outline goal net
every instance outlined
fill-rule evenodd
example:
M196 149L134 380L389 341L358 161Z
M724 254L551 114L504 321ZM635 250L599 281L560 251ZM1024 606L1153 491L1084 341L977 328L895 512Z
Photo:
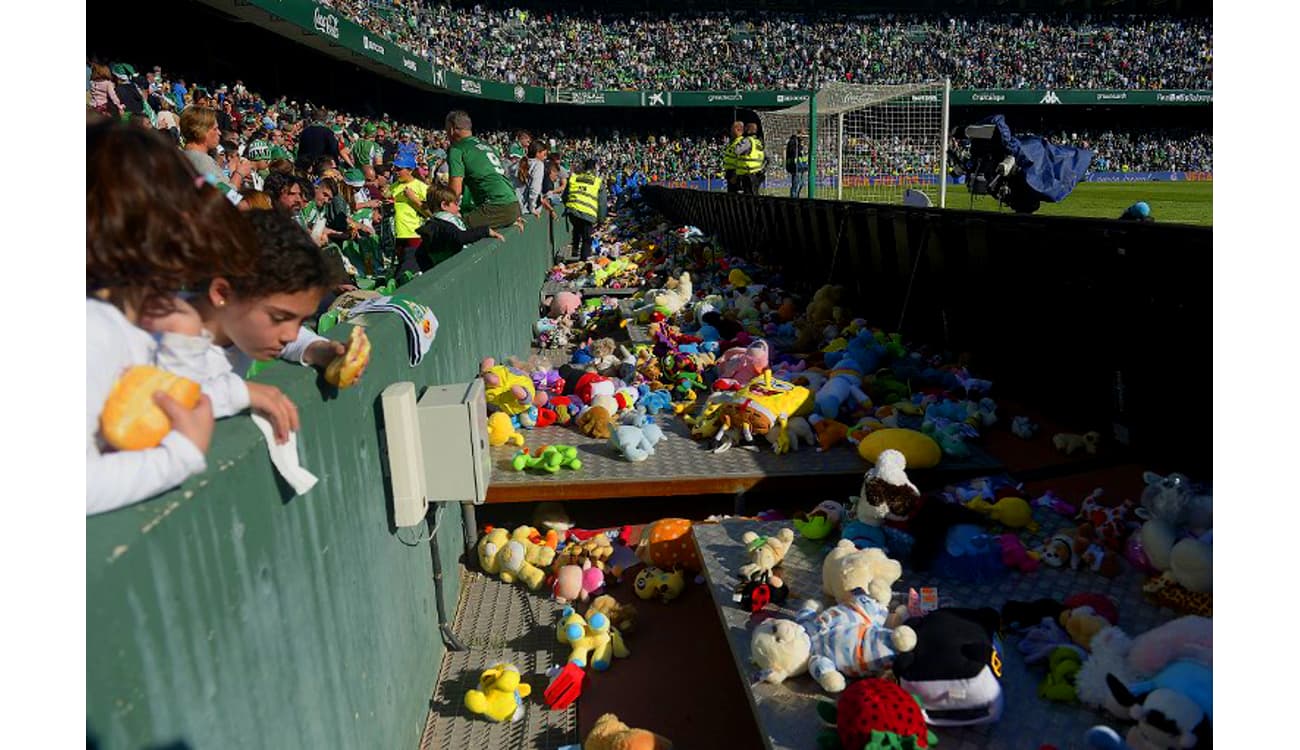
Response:
M767 162L764 194L790 195L791 177L786 166L786 143L792 134L799 133L816 178L816 197L886 203L902 203L908 190L923 192L933 206L944 206L946 196L947 144L949 89L947 81L899 85L862 85L834 82L818 90L815 106L815 135L810 125L808 101L786 109L760 113ZM797 174L804 183L801 195L807 197L807 174Z

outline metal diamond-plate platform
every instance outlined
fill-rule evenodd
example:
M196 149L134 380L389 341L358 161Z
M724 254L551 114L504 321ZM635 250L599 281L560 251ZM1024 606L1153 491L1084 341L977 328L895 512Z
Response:
M766 489L815 489L818 485L837 486L858 482L868 466L851 446L842 445L820 454L810 447L778 457L768 445L735 447L721 454L712 453L710 443L691 440L687 426L680 418L659 417L657 421L667 435L647 461L635 463L621 459L607 441L589 438L569 427L554 426L522 432L530 448L559 444L576 446L583 465L579 471L563 469L558 473L515 472L510 463L518 448L509 445L491 449L493 469L487 502L507 502L694 494L727 494ZM999 461L975 447L970 457L959 461L948 458L933 470L909 472L919 484L951 480L958 476L995 473L1002 468Z
M546 671L566 657L554 634L561 605L528 591L519 584L509 585L476 571L462 571L462 588L452 631L469 650L444 654L421 749L454 750L548 750L578 742L576 704L563 711L548 710L541 697L548 683ZM466 711L463 701L465 692L476 687L482 670L500 661L514 664L531 687L531 695L525 699L525 714L518 722L498 723Z
M1036 697L1046 666L1026 666L1016 646L1016 636L1004 636L1003 677L1005 708L1002 719L994 724L961 728L934 728L942 748L961 750L984 748L996 750L1027 750L1049 742L1064 750L1082 747L1085 730L1108 719L1083 707L1053 704ZM1177 616L1172 610L1158 608L1142 599L1140 575L1129 567L1121 576L1110 580L1091 572L1047 569L1028 574L1010 572L998 582L976 585L928 577L923 579L908 569L894 588L896 594L905 594L909 587L938 586L941 606L992 607L999 610L1007 600L1061 599L1078 592L1096 592L1111 596L1118 604L1121 628L1133 636ZM788 523L730 520L715 524L697 524L692 529L704 563L711 593L743 682L749 684L757 668L750 662L751 617L731 602L732 589L738 582L734 572L747 561L741 537L748 530L771 536ZM815 737L822 728L813 702L826 696L814 680L804 675L775 686L762 682L746 691L769 750L803 750L816 746ZM798 537L780 569L791 593L789 603L793 605L810 597L826 601L821 592L821 564L833 543L813 543ZM1060 528L1062 523L1038 514L1037 521ZM792 609L780 609L780 616L793 617Z

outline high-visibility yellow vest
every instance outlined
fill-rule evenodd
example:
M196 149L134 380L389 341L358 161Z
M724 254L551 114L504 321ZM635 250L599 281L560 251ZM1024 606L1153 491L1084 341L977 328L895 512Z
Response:
M750 140L751 146L750 150L747 154L736 156L736 174L741 175L753 174L763 171L764 154L762 141L756 136L745 136Z
M581 173L572 176L568 182L567 195L564 201L565 208L571 212L589 218L593 223L598 219L599 211L599 201L602 179L595 175L587 173Z
M742 136L731 140L724 149L723 156L723 171L736 171L739 166L738 158L735 152L736 147L744 137Z

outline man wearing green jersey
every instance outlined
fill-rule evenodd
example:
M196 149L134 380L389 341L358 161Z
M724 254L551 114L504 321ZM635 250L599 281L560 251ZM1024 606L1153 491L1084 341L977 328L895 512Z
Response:
M459 199L465 224L469 227L504 227L512 224L521 217L519 201L497 152L473 136L471 119L465 111L453 111L447 115L445 125L451 145L447 153L449 186Z
M378 166L383 164L382 147L374 140L378 129L376 123L367 123L364 128L363 137L357 140L351 149L356 168L368 165Z

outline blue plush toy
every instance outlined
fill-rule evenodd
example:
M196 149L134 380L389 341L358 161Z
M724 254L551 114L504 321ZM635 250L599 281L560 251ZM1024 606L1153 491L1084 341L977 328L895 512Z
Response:
M615 428L610 438L610 444L626 459L633 462L643 461L654 454L654 446L664 438L663 432L653 420L646 418L639 426L631 425L623 425Z
M844 406L848 403L854 407L870 401L861 388L862 369L856 360L841 358L830 373L826 383L816 392L815 401L818 414L827 419L837 419Z
M662 411L671 410L672 406L671 392L666 390L651 391L647 384L641 384L638 388L639 395L638 402L638 407L643 407L648 414L655 415Z

